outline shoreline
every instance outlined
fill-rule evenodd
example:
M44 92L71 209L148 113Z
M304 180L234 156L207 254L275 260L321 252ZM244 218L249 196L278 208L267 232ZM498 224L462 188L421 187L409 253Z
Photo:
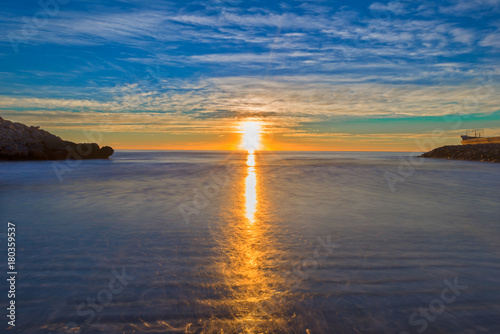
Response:
M475 144L473 145L454 145L444 146L434 149L419 156L421 158L445 159L448 160L476 161L487 162L493 162L500 163L500 144Z
M107 159L114 153L113 147L105 146L101 147L96 143L75 143L70 141L66 141L40 128L6 120L0 117L0 161L33 161L58 160Z

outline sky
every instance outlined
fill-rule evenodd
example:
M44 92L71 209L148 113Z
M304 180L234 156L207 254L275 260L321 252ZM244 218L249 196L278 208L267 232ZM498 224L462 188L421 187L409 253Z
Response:
M120 149L240 149L242 122L252 121L261 123L263 149L278 150L385 151L422 151L446 144L458 144L465 129L482 128L488 136L500 135L500 0L396 1L271 1L249 0L167 1L18 0L5 2L0 10L0 116L5 119L39 126L68 140L100 143Z

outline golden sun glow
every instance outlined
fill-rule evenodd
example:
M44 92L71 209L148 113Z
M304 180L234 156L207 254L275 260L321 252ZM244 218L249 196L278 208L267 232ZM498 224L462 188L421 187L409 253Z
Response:
M255 150L260 149L260 140L261 124L256 121L246 121L241 125L241 130L243 134L242 143L242 147L247 150L249 154L253 154Z

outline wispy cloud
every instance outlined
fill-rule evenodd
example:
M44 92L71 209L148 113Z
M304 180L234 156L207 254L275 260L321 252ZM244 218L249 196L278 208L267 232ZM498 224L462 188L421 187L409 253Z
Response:
M118 87L108 90L108 101L66 99L56 99L0 97L0 104L5 109L37 108L47 110L56 110L104 112L159 113L182 115L192 118L219 118L260 117L273 119L288 118L300 120L305 117L309 119L321 119L334 116L385 116L389 115L424 116L437 116L460 112L465 113L491 113L498 110L500 105L500 96L492 93L496 88L486 81L482 84L463 86L422 86L410 84L399 85L361 83L338 81L327 76L285 76L266 79L255 77L225 77L208 79L194 83L188 81L174 86L168 82L160 83L156 91L150 91L147 86L142 87L136 84ZM472 98L477 101L472 108L468 101ZM445 63L444 67L453 66Z
M498 13L500 10L500 1L496 0L452 0L449 5L439 6L439 12L445 14L459 16L464 16L481 17L485 15L491 15L491 13Z
M490 33L487 34L479 43L479 45L484 46L491 47L499 49L500 47L500 30L497 30L497 31Z

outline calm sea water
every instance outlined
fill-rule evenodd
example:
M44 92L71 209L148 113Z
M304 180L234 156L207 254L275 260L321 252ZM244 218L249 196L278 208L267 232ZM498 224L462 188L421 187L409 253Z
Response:
M2 328L7 328L6 241L8 220L16 224L17 244L16 326L7 333L405 333L500 333L500 164L434 160L413 160L413 165L406 163L409 153L291 153L259 153L249 157L246 153L117 151L110 161L52 162L0 162L0 237L3 256L1 292Z

